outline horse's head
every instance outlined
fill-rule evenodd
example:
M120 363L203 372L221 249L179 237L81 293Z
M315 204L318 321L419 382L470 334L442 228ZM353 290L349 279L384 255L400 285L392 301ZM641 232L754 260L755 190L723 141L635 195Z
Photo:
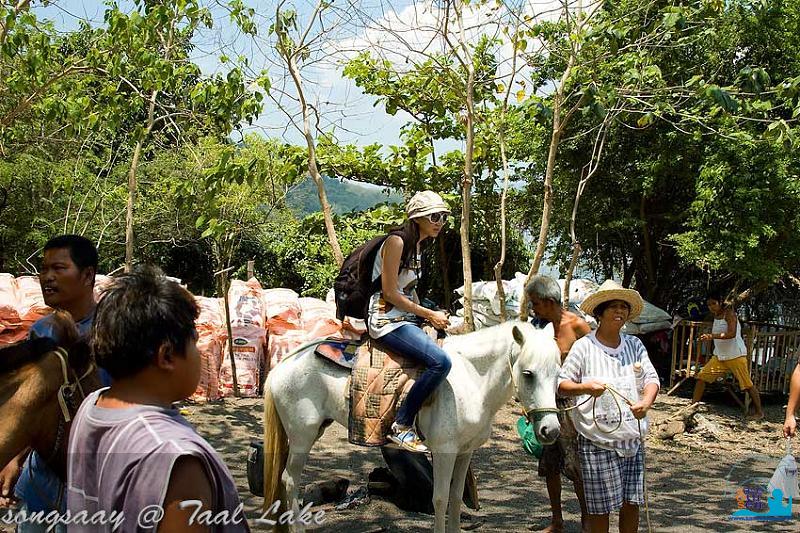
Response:
M517 323L512 327L513 337L519 348L519 353L513 362L512 368L513 378L517 388L516 394L530 420L533 424L537 439L543 444L551 444L556 440L560 432L555 400L560 359L558 347L551 336L527 323Z
M34 447L59 475L65 474L66 456L66 440L69 430L59 399L59 393L63 397L70 416L74 415L85 394L98 388L100 384L88 346L84 341L78 340L74 324L69 316L56 315L53 320L61 341L57 344L49 338L40 338L26 341L0 349L0 464L4 465L25 448Z

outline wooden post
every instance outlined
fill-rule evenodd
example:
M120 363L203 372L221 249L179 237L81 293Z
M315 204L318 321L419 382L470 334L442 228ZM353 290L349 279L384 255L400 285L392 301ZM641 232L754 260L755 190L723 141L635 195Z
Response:
M238 398L240 397L235 360L233 349L233 339L231 322L228 296L229 284L227 273L235 267L230 267L215 273L215 275L222 275L221 284L223 291L223 297L225 313L225 318L228 337L228 354L230 359L232 376L234 393L234 397Z
M249 280L254 277L254 269L255 261L251 260L250 260L248 261L247 262L247 278L245 279Z

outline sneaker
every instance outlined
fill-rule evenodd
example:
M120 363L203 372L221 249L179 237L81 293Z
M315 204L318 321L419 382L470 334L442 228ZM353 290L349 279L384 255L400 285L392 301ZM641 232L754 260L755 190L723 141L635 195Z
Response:
M395 423L392 426L392 433L388 435L388 439L395 444L408 451L418 453L426 453L429 451L419 438L413 428L402 428Z

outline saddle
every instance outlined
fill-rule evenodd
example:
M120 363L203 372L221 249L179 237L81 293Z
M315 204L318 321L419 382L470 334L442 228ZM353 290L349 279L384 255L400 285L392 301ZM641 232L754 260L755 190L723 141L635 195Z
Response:
M386 437L396 416L397 408L404 400L409 390L424 370L424 366L414 361L392 352L382 349L378 343L366 338L365 342L334 340L323 342L316 348L315 353L343 367L352 369L346 393L346 397L349 404L348 439L353 444L371 447L386 445L389 441ZM431 328L427 333L435 338L436 332Z

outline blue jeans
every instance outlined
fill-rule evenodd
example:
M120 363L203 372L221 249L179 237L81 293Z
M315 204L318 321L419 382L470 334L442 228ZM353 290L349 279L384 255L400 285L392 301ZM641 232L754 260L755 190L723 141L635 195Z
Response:
M382 345L388 350L423 364L427 367L420 377L414 383L398 411L396 421L400 425L409 426L413 424L416 415L425 401L445 379L451 368L451 361L449 355L445 352L427 335L419 327L409 324L405 324L377 339L378 343Z

